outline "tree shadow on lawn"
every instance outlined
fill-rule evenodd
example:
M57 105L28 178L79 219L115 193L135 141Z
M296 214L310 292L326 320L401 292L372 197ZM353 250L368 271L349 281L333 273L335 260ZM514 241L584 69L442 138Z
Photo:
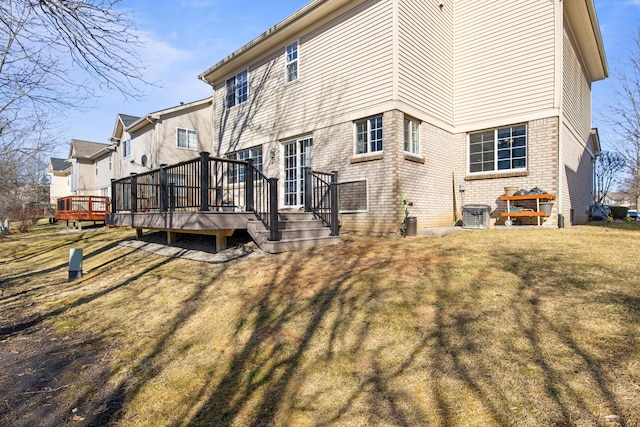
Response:
M600 424L604 422L603 415L614 414L613 420L623 426L632 425L627 419L629 415L619 402L619 397L612 392L619 384L619 379L613 373L610 364L614 360L604 360L598 352L611 350L598 348L597 337L590 336L588 322L599 321L599 317L592 312L592 318L581 319L577 310L575 318L568 313L586 304L613 307L629 301L633 307L634 301L627 298L612 303L604 297L607 292L600 286L603 267L598 267L600 274L589 277L583 266L572 264L571 255L555 249L539 250L534 251L524 249L508 253L496 251L494 255L507 271L517 276L520 282L513 304L519 308L515 325L520 335L526 339L531 362L538 372L542 372L544 380L544 395L539 403L555 416L554 425L572 425L578 420L586 418L590 423ZM617 361L635 359L638 355L626 350L614 356ZM605 276L616 277L616 272L605 272ZM593 410L599 407L605 410L604 414ZM632 328L629 324L629 336L633 336ZM585 387L591 390L585 393Z
M274 273L269 286L253 303L248 299L236 329L236 339L248 325L254 325L250 336L233 354L224 377L213 385L211 392L203 396L205 403L189 425L209 425L226 426L239 423L247 425L272 425L297 422L287 418L295 413L311 425L329 425L359 421L371 425L393 425L406 426L425 425L430 418L424 404L410 389L397 386L406 377L427 370L437 384L438 376L450 375L448 364L452 358L458 376L474 390L474 381L456 361L455 348L447 343L445 338L451 326L445 325L444 312L456 296L443 293L435 304L435 325L416 325L409 340L394 336L372 344L372 337L386 327L376 321L377 316L386 316L385 304L395 304L396 295L404 301L415 302L431 284L429 280L419 286L394 289L379 283L388 272L377 270L407 255L401 250L389 249L387 253L372 253L366 244L337 250L319 265L314 263L316 283L305 283L300 267L306 261L291 254L279 259L280 266ZM339 383L343 390L330 390L330 381L319 390L310 392L304 384L319 374L308 367L310 352L316 355L318 362L330 376L332 363L341 363L345 357L353 363L353 374ZM430 392L435 395L435 411L441 413L441 425L453 425L450 421L455 410L442 395L437 385ZM453 272L446 262L437 266L436 280L445 289ZM302 329L293 334L288 331L292 319L304 313L309 317ZM400 302L400 309L408 309L410 317L419 318L422 307ZM439 263L428 254L420 253L417 257L425 267ZM307 262L317 261L317 254L330 255L325 250L308 250ZM318 400L327 399L325 392L335 398L329 409L317 404ZM500 409L484 399L495 419L501 419ZM453 329L464 329L465 320L461 320ZM455 259L453 248L446 256ZM314 348L322 342L320 355ZM482 392L476 387L477 395L483 400ZM432 352L435 359L424 356ZM464 349L472 343L463 343ZM363 289L362 280L368 285ZM252 413L249 420L246 411ZM384 362L391 357L393 362Z
M242 264L248 269L272 266L263 286L243 288L242 282L216 284L242 288L239 316L229 339L230 349L208 367L206 384L189 393L198 396L196 407L178 409L176 425L270 425L300 422L319 426L351 423L406 426L421 425L455 426L468 421L476 406L476 422L492 425L570 425L580 416L596 423L601 422L593 408L601 403L620 417L621 426L631 421L614 393L610 369L574 334L581 333L563 318L555 318L548 302L571 291L593 297L592 280L573 273L562 287L558 278L548 281L557 267L570 268L570 260L553 248L534 251L517 250L507 253L498 247L485 252L486 263L466 268L457 246L439 248L433 256L418 240L408 241L387 241L383 248L364 242L346 242L330 249L319 248L264 258L263 264ZM205 294L210 286L232 268L225 264L195 285L157 335L157 344L127 369L146 372L142 378L126 379L115 387L103 386L98 398L94 389L76 396L74 404L60 409L82 407L82 425L107 425L127 420L126 405L165 370L174 334L213 303ZM83 305L124 286L173 260L165 259L114 286L76 301L73 306ZM72 306L54 310L22 325L23 334ZM613 293L604 298L637 310L638 299ZM575 387L574 376L583 376L596 396L587 395ZM511 333L503 337L495 323L505 323ZM63 363L59 369L68 374L74 367ZM388 271L388 266L404 265L403 271ZM60 420L68 419L68 412L56 412ZM107 385L108 373L96 376ZM397 329L393 324L396 318L404 320ZM634 354L616 354L621 358L633 358ZM568 359L571 366L557 366ZM340 375L335 384L331 375Z
M64 425L73 421L74 425L91 425L91 419L101 420L108 410L100 396L112 388L107 384L112 372L100 362L100 355L105 353L105 343L101 337L75 334L66 338L54 332L47 322L68 311L88 304L130 285L139 278L169 263L173 259L165 259L147 267L122 282L79 298L56 309L38 314L30 320L25 320L0 328L0 342L5 343L0 359L3 375L2 399L4 406L0 412L0 422L11 426L50 425ZM75 419L71 410L83 404L84 408L94 418L81 417L79 413ZM94 253L102 253L115 245L107 245ZM118 396L112 392L109 397Z

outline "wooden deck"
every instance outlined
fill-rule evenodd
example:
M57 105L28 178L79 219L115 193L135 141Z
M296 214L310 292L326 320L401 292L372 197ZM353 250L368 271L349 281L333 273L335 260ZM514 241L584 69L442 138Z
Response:
M163 165L158 169L112 181L111 213L107 215L107 225L132 227L140 237L144 230L166 231L169 245L175 241L177 233L185 233L215 235L217 250L226 248L227 238L236 230L246 230L263 250L273 253L339 242L339 218L337 193L337 173L312 172L310 168L305 169L305 212L296 212L303 215L294 215L290 212L284 213L279 211L278 178L267 178L250 160L245 161L212 157L206 152L202 152L198 158L172 165Z
M61 220L81 222L82 221L99 221L106 222L106 218L110 211L110 200L108 197L96 196L67 196L57 200L56 206L55 219L59 221Z

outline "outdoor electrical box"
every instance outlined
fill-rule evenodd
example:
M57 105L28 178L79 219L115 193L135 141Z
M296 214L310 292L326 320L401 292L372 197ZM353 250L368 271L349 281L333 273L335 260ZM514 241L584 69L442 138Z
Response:
M80 248L71 248L70 251L69 267L68 276L68 282L81 278L82 276L83 250Z

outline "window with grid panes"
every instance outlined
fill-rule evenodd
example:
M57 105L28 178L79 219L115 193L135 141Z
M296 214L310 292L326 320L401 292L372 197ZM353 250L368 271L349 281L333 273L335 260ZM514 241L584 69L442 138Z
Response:
M525 169L527 168L527 126L525 124L472 133L469 134L469 172L471 173Z

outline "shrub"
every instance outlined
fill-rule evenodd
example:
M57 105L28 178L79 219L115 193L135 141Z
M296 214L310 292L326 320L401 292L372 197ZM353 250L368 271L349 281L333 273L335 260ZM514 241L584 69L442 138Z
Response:
M610 208L611 212L611 216L615 219L625 219L627 215L629 207L619 206L611 206Z
M30 207L25 207L13 210L9 212L9 216L10 220L17 223L17 228L21 233L25 233L31 231L36 224L43 216L43 209L40 207L32 206Z

